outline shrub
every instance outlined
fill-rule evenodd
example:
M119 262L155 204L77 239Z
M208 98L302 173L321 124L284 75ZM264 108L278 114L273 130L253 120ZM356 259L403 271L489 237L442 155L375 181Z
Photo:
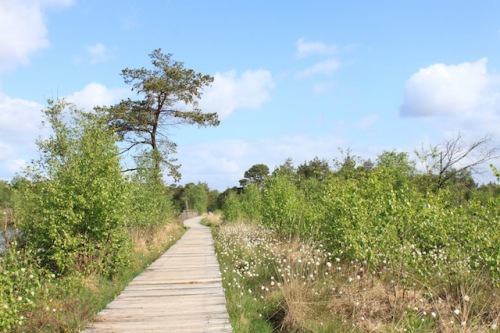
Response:
M244 188L244 192L240 195L241 211L242 216L245 221L257 222L261 220L262 209L261 205L261 196L258 184L252 183L252 184Z
M230 221L237 221L240 219L241 211L241 204L237 195L233 192L229 192L224 202L222 209L222 217L223 221L227 222Z
M303 229L304 213L304 207L305 199L302 192L296 186L292 178L287 175L280 174L265 179L262 191L262 225L275 229L282 234L287 235L296 234L300 235Z
M141 168L135 174L131 176L130 180L127 184L127 223L128 227L146 228L163 225L170 221L173 216L175 215L170 193L162 181L152 176L151 172L146 169Z
M20 227L27 246L32 249L47 267L58 273L64 273L74 270L86 273L97 272L110 273L127 262L128 239L124 220L125 185L120 172L118 150L115 137L105 123L104 118L98 113L86 113L63 101L49 102L49 106L43 112L53 132L52 136L46 140L37 142L42 156L29 167L28 174L33 181L20 194L21 200L17 200L16 210L21 219Z

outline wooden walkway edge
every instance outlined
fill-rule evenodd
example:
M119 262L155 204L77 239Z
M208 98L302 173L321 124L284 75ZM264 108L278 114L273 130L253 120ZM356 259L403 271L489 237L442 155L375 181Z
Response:
M138 276L110 303L94 319L82 332L86 333L131 332L187 332L191 333L202 332L232 332L223 291L219 266L216 258L210 229L200 224L202 217L197 217L183 221L184 225L189 228L180 240Z

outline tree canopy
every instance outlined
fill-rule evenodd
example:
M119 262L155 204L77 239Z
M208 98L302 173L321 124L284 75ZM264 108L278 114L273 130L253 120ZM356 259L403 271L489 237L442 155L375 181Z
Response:
M264 177L268 175L270 171L268 166L264 164L255 164L248 170L244 173L244 177L250 181L250 182L254 182L259 183L264 179Z
M181 177L177 160L172 155L176 153L176 145L169 137L168 132L169 128L184 124L203 126L217 126L219 122L217 113L203 113L198 106L198 102L202 94L202 90L213 82L213 77L196 72L191 69L185 68L183 63L172 59L172 54L162 53L161 49L156 49L149 55L153 68L123 69L121 74L125 83L132 85L132 90L137 92L138 100L126 99L108 109L111 124L127 145L123 152L134 152L134 157L146 158L151 161L151 168L159 178L162 167L166 167L169 176L173 177L177 182ZM126 170L137 170L136 166Z
M324 179L329 172L330 172L330 168L329 163L326 159L320 159L319 157L315 157L314 159L308 162L304 162L304 163L298 166L297 171L298 174L306 178L316 178L320 180Z

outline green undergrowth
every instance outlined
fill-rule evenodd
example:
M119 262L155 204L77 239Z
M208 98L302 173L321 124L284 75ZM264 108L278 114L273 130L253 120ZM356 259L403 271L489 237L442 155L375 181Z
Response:
M111 276L107 276L95 274L87 275L76 273L63 276L57 276L40 267L25 251L12 249L0 258L0 296L3 304L0 310L0 332L78 332L85 327L88 322L126 287L130 281L143 271L146 267L160 256L182 236L184 229L179 221L165 226L131 231L133 250L131 254L129 264Z
M212 227L216 251L220 266L230 320L235 332L451 332L497 332L500 308L497 288L488 283L488 274L471 276L466 280L462 280L463 274L458 274L454 277L450 276L446 284L437 279L435 284L422 283L418 274L409 270L402 271L397 265L381 266L373 273L366 262L342 259L339 253L330 252L322 243L301 240L293 237L284 237L276 232L256 224L231 222Z

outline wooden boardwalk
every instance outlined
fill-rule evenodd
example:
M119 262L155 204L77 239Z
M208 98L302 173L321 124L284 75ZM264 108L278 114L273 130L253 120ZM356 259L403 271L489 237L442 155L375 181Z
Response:
M177 243L131 282L123 292L95 317L94 321L87 326L82 332L86 333L105 332L187 332L191 333L202 332L232 332L222 287L219 265L216 258L210 229L200 224L201 216L183 221L189 229Z

